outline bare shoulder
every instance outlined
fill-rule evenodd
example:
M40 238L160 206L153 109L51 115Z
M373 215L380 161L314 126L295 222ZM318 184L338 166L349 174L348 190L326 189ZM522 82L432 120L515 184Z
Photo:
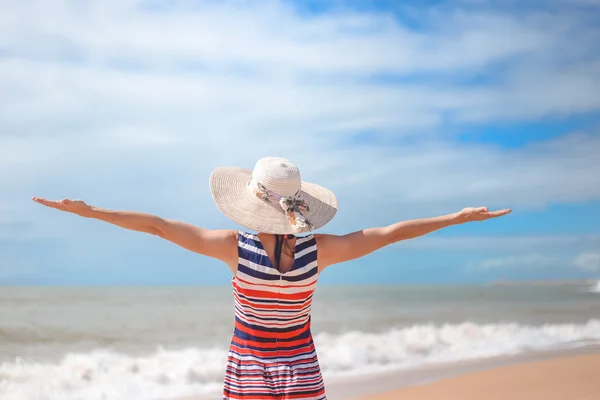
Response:
M323 250L327 251L327 247L333 239L335 235L327 234L313 234L313 236L319 252Z
M339 258L337 255L344 252L344 245L348 242L343 239L343 236L332 234L314 234L314 236L318 251L318 258L317 262L319 266L319 271L321 271L331 264L335 264Z
M177 221L167 220L161 226L157 235L178 245L188 250L213 258L220 260L227 264L234 273L237 268L237 251L238 231L234 230L207 229L198 227L191 224Z
M238 239L239 232L235 230L231 230L205 230L202 235L204 238L203 242L201 246L204 254L220 260L224 262L227 265L234 275L237 273L238 259Z
M212 238L214 240L222 240L231 244L237 245L238 240L238 236L239 232L235 230L228 229L224 229L220 230L219 229L215 230L205 230L204 234L208 237Z
M210 255L223 261L231 267L233 266L237 267L237 254L238 238L239 232L235 230L226 229L228 230L205 230L202 235L204 238L202 245L205 254Z
M353 232L346 234L341 235L333 234L314 234L315 239L320 251L326 252L336 252L345 250L347 247L352 246L353 242L361 236L362 236L362 232Z
M328 266L356 259L367 255L379 249L387 244L387 240L381 229L375 228L370 229L361 230L342 235L328 234L315 234L315 237L319 251L318 256L319 269L322 270Z
M362 232L354 232L342 235L332 234L314 234L317 246L319 247L319 250L327 251L338 250L343 250L343 247L351 245L351 240L356 237L362 235Z

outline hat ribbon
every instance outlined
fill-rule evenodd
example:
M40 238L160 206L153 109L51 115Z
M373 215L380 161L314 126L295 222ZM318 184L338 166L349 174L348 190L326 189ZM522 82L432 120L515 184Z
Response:
M283 210L290 225L297 231L301 231L307 228L312 231L313 224L303 214L309 211L309 207L303 199L299 197L300 190L295 195L287 197L282 196L268 189L262 184L252 179L250 183L254 193L261 200L271 204L276 200Z

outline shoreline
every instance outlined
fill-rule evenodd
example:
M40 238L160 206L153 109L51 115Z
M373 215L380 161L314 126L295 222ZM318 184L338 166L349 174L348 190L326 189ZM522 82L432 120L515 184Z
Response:
M404 392L409 390L432 387L446 381L469 379L474 374L484 373L494 375L496 370L519 368L540 363L551 363L583 357L597 357L597 369L600 373L600 344L591 344L577 347L530 352L445 363L439 363L407 369L402 369L370 375L360 375L349 377L325 377L325 382L328 400L341 400L410 399ZM214 393L172 398L167 400L213 400L222 396L220 391ZM443 395L440 399L454 399Z
M337 377L326 380L328 400L362 399L388 392L430 384L440 381L479 372L493 370L498 368L513 367L526 364L587 355L600 354L600 344L591 344L570 348L537 351L475 359L444 363L439 363L407 369L403 369L366 376L358 376L351 379Z
M545 360L541 360L483 370L460 375L423 385L417 385L386 392L381 392L374 395L354 398L358 400L394 400L398 399L411 400L478 400L482 399L493 400L592 400L600 398L600 383L597 378L600 362L600 353L558 357Z

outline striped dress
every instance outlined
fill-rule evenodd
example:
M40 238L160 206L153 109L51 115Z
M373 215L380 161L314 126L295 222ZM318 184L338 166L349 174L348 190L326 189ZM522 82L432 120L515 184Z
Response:
M310 317L311 303L318 276L316 239L312 235L302 238L297 238L294 263L290 271L281 274L271 263L257 235L240 232L238 236L238 270L232 281L235 307L235 328L228 356L223 395L223 400L286 399L326 400L325 389L310 329Z

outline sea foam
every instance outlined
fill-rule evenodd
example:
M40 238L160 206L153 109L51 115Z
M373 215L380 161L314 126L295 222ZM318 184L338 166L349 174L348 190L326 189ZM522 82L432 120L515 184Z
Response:
M218 393L221 387L228 349L190 348L181 350L159 350L146 356L132 356L107 350L97 350L89 353L67 354L57 363L42 363L20 359L0 364L0 397L4 400L117 400L126 399L149 400L181 397L206 393ZM380 333L350 332L335 335L322 333L314 335L324 378L374 373L389 370L417 367L424 365L520 353L535 350L548 350L600 343L600 320L591 320L584 324L551 324L539 326L530 326L513 323L480 324L470 323L435 325L421 325L392 329Z

